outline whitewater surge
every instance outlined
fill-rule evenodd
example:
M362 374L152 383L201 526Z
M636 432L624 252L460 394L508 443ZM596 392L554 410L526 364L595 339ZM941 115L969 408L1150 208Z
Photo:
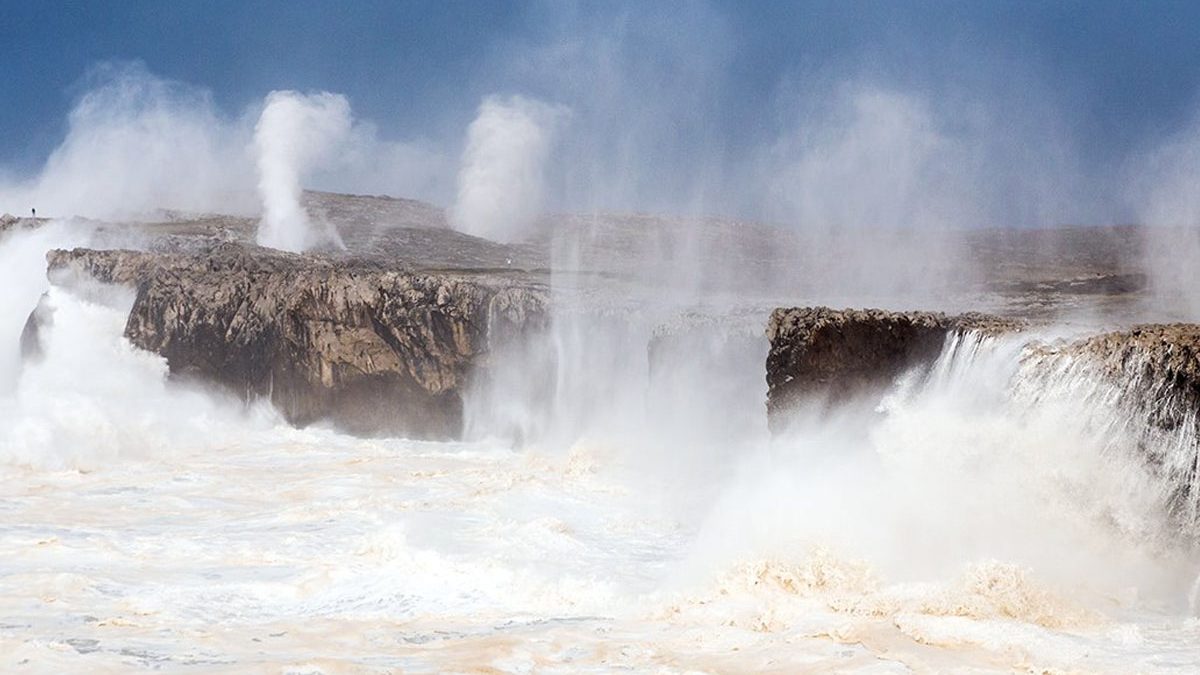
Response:
M0 246L0 257L21 257L1 273L16 302L4 308L2 332L6 340L5 356L12 361L0 386L0 423L6 431L0 438L0 462L33 468L95 470L121 459L158 458L198 448L220 448L245 434L277 426L277 415L260 404L244 411L226 395L196 386L169 384L166 360L133 347L122 335L133 300L132 289L100 284L89 278L59 275L53 284L47 279L45 257L47 248L85 244L95 233L69 224L55 224L39 230L14 232ZM35 306L48 324L37 332L35 353L22 356L19 344L28 316Z
M1049 369L1038 347L1056 336L952 335L933 367L904 374L884 395L801 411L787 436L765 434L761 340L715 330L655 331L661 317L650 312L634 320L572 315L549 328L546 338L566 371L542 376L550 391L517 391L521 362L472 395L474 440L458 443L355 439L323 428L290 429L268 410L169 378L162 358L135 350L122 336L130 292L69 279L45 280L44 248L87 241L42 231L5 234L0 249L9 289L0 322L7 362L0 418L0 669L6 672L139 671L336 673L404 671L609 672L766 672L1193 672L1200 667L1200 624L1187 602L1198 567L1188 540L1180 535L1175 474L1145 459L1147 443L1185 449L1195 438L1161 438L1111 382L1078 364ZM41 357L24 363L14 355L25 318L43 295L53 319L40 333Z

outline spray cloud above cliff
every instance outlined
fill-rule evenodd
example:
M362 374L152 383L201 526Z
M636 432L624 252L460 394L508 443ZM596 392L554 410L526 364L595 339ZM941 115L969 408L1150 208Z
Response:
M144 65L101 64L81 84L61 142L38 172L0 179L0 208L12 212L123 218L163 208L263 216L266 223L305 217L295 207L298 188L416 197L448 207L458 228L502 239L520 240L540 211L668 213L685 217L717 215L776 223L821 243L852 240L828 271L832 284L845 279L886 289L955 278L960 270L929 270L926 262L958 253L916 245L911 255L897 246L943 228L1109 224L1152 219L1187 192L1166 170L1129 200L1127 183L1143 183L1113 168L1150 156L1180 120L1166 113L1096 152L1094 140L1124 127L1083 116L1093 108L1088 92L1071 86L1040 44L1025 50L1023 39L990 38L993 22L950 10L952 26L881 12L880 25L903 24L906 31L886 32L855 13L852 27L838 22L844 11L787 26L766 16L739 16L715 4L699 3L682 12L631 4L600 10L568 5L538 5L519 34L485 41L452 77L422 88L364 92L360 82L311 73L280 73L233 91L223 83L214 91L153 75ZM354 109L333 150L305 160L304 145L272 141L273 104L264 91L329 91ZM1184 288L1189 267L1186 242L1174 241L1155 273L1155 289ZM779 24L780 34L747 33L747 21ZM830 44L794 39L796 33L830 32ZM1015 28L1026 37L1049 11ZM1068 43L1071 58L1089 48ZM910 49L920 41L937 55ZM189 77L163 62L164 72ZM217 80L197 73L200 86ZM1144 165L1164 166L1163 156Z
M222 116L205 89L155 77L143 65L105 63L93 67L83 81L87 89L77 100L68 117L65 136L37 174L0 185L0 210L23 214L36 207L41 214L66 217L80 215L104 218L133 217L160 208L201 211L220 204L225 212L242 213L252 210L252 175L244 143L246 128L241 120Z
M556 131L566 113L562 108L520 96L504 98L492 96L483 100L476 117L467 130L467 138L457 179L457 196L452 211L452 222L463 232L504 242L520 241L541 212L544 197L545 166Z
M1192 121L1160 144L1132 160L1129 165L1127 196L1138 215L1138 221L1148 226L1143 265L1149 277L1155 309L1166 312L1170 320L1200 320L1200 112Z
M301 203L302 178L317 165L326 161L350 132L351 124L350 106L345 97L324 92L305 95L291 91L274 91L267 96L266 103L255 129L254 137L259 175L258 187L263 203L263 215L256 238L261 245L296 252L303 251L330 235L316 231Z
M453 163L441 147L426 139L386 139L373 122L353 116L348 100L340 94L278 91L250 100L245 107L232 113L218 106L207 88L158 76L138 62L102 62L92 67L76 87L81 91L67 117L64 137L36 172L0 171L0 212L27 214L35 207L42 216L62 217L81 216L112 220L152 217L161 209L249 216L265 213L269 201L273 218L288 222L288 196L300 188L387 193L441 201L451 193Z

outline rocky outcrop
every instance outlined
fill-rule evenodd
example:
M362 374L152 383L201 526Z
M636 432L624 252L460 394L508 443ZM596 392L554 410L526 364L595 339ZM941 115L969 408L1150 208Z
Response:
M1143 324L1128 330L1109 332L1062 344L1037 347L1035 354L1058 354L1089 361L1105 376L1125 382L1160 399L1164 396L1185 403L1187 408L1200 411L1200 324ZM1165 427L1174 427L1181 421L1176 418L1162 418L1156 424Z
M1128 330L1108 332L1084 338L1030 346L1024 358L1025 365L1061 377L1068 373L1078 373L1110 385L1111 399L1143 413L1145 421L1150 428L1165 432L1184 431L1195 442L1200 440L1200 324L1150 324L1136 326Z
M460 432L463 390L477 368L487 368L490 346L545 323L546 290L533 278L516 272L483 274L403 271L372 260L289 254L236 243L223 243L201 254L79 249L48 254L50 274L60 278L78 275L138 287L125 332L134 345L165 356L173 376L215 381L246 397L267 396L292 423L302 425L327 418L348 431L361 434L397 434L429 438L452 438Z
M1134 452L1154 472L1163 503L1184 534L1200 537L1200 324L1157 324L1028 347L1024 356L1018 392L1036 403L1053 396L1068 397L1087 412L1080 423L1106 441L1107 451L1118 457Z
M46 219L15 216L7 213L0 214L0 236L12 230L32 229L45 223Z
M935 360L948 334L957 331L1006 332L1021 329L1020 322L988 315L971 313L954 316L930 312L894 312L879 310L836 310L824 307L802 308L776 308L771 315L767 331L770 347L766 364L768 391L768 411L773 427L777 427L781 414L806 397L844 398L869 389L884 387L907 368Z

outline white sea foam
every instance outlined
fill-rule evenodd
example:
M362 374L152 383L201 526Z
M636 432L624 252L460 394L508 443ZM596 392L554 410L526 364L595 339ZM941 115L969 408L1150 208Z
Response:
M769 440L761 427L761 376L736 377L762 357L763 343L717 332L654 336L655 320L623 322L569 316L546 337L571 369L548 397L517 397L508 412L476 423L524 424L523 443L498 443L486 432L468 444L355 439L319 429L292 430L260 411L170 381L162 358L136 350L122 336L130 291L45 281L38 265L24 259L64 240L46 229L0 239L11 287L22 291L0 315L9 350L42 292L54 319L40 331L42 358L10 367L0 417L0 670L353 672L379 670L636 671L821 670L869 672L1004 671L1191 672L1200 666L1200 626L1187 606L1195 571L1188 549L1176 544L1160 475L1139 458L1139 412L1108 396L1098 375L1074 368L1047 381L1024 339L956 336L930 371L903 376L885 396L798 418L789 435Z

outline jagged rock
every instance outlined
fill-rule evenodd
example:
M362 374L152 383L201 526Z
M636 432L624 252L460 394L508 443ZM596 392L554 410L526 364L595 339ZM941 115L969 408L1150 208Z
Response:
M14 216L8 213L0 214L0 235L12 230L23 229L31 229L40 225L45 222L45 219Z
M1193 435L1200 439L1200 324L1141 324L1128 330L1108 332L1080 339L1032 346L1024 360L1043 363L1071 361L1091 374L1114 383L1130 403L1146 411L1147 421L1151 426L1166 431L1172 431L1186 425L1194 426Z
M1200 536L1200 324L1152 324L1087 337L1029 346L1021 364L1027 375L1026 387L1033 398L1050 395L1065 388L1072 399L1084 399L1090 409L1097 411L1087 424L1115 444L1132 443L1136 448L1114 447L1113 452L1122 453L1134 449L1156 474L1166 508L1183 532L1193 537Z
M771 314L767 331L770 347L766 364L768 391L768 411L773 428L777 428L780 415L806 396L823 396L838 399L875 387L886 386L905 369L921 363L930 363L937 357L948 333L959 331L976 331L995 334L1021 329L1021 322L983 314L971 313L953 316L931 312L893 312L881 310L836 310L825 307L777 308Z
M20 336L19 342L22 359L31 361L40 359L44 353L41 337L42 328L52 325L53 319L53 310L47 302L47 294L43 293L38 303L27 319Z
M1174 392L1189 399L1200 407L1200 325L1178 323L1139 325L1128 330L1103 333L1063 345L1045 346L1038 348L1044 352L1058 351L1090 359L1101 366L1108 375L1169 387Z
M51 275L82 274L104 282L137 285L137 295L124 333L135 345L164 355L173 375L216 381L245 396L268 396L291 422L301 425L328 418L347 430L358 434L398 434L430 438L450 438L460 433L462 407L461 394L475 367L486 367L489 345L545 323L546 290L533 278L519 274L440 273L401 271L377 261L292 254L225 242L202 254L76 249L48 254Z

